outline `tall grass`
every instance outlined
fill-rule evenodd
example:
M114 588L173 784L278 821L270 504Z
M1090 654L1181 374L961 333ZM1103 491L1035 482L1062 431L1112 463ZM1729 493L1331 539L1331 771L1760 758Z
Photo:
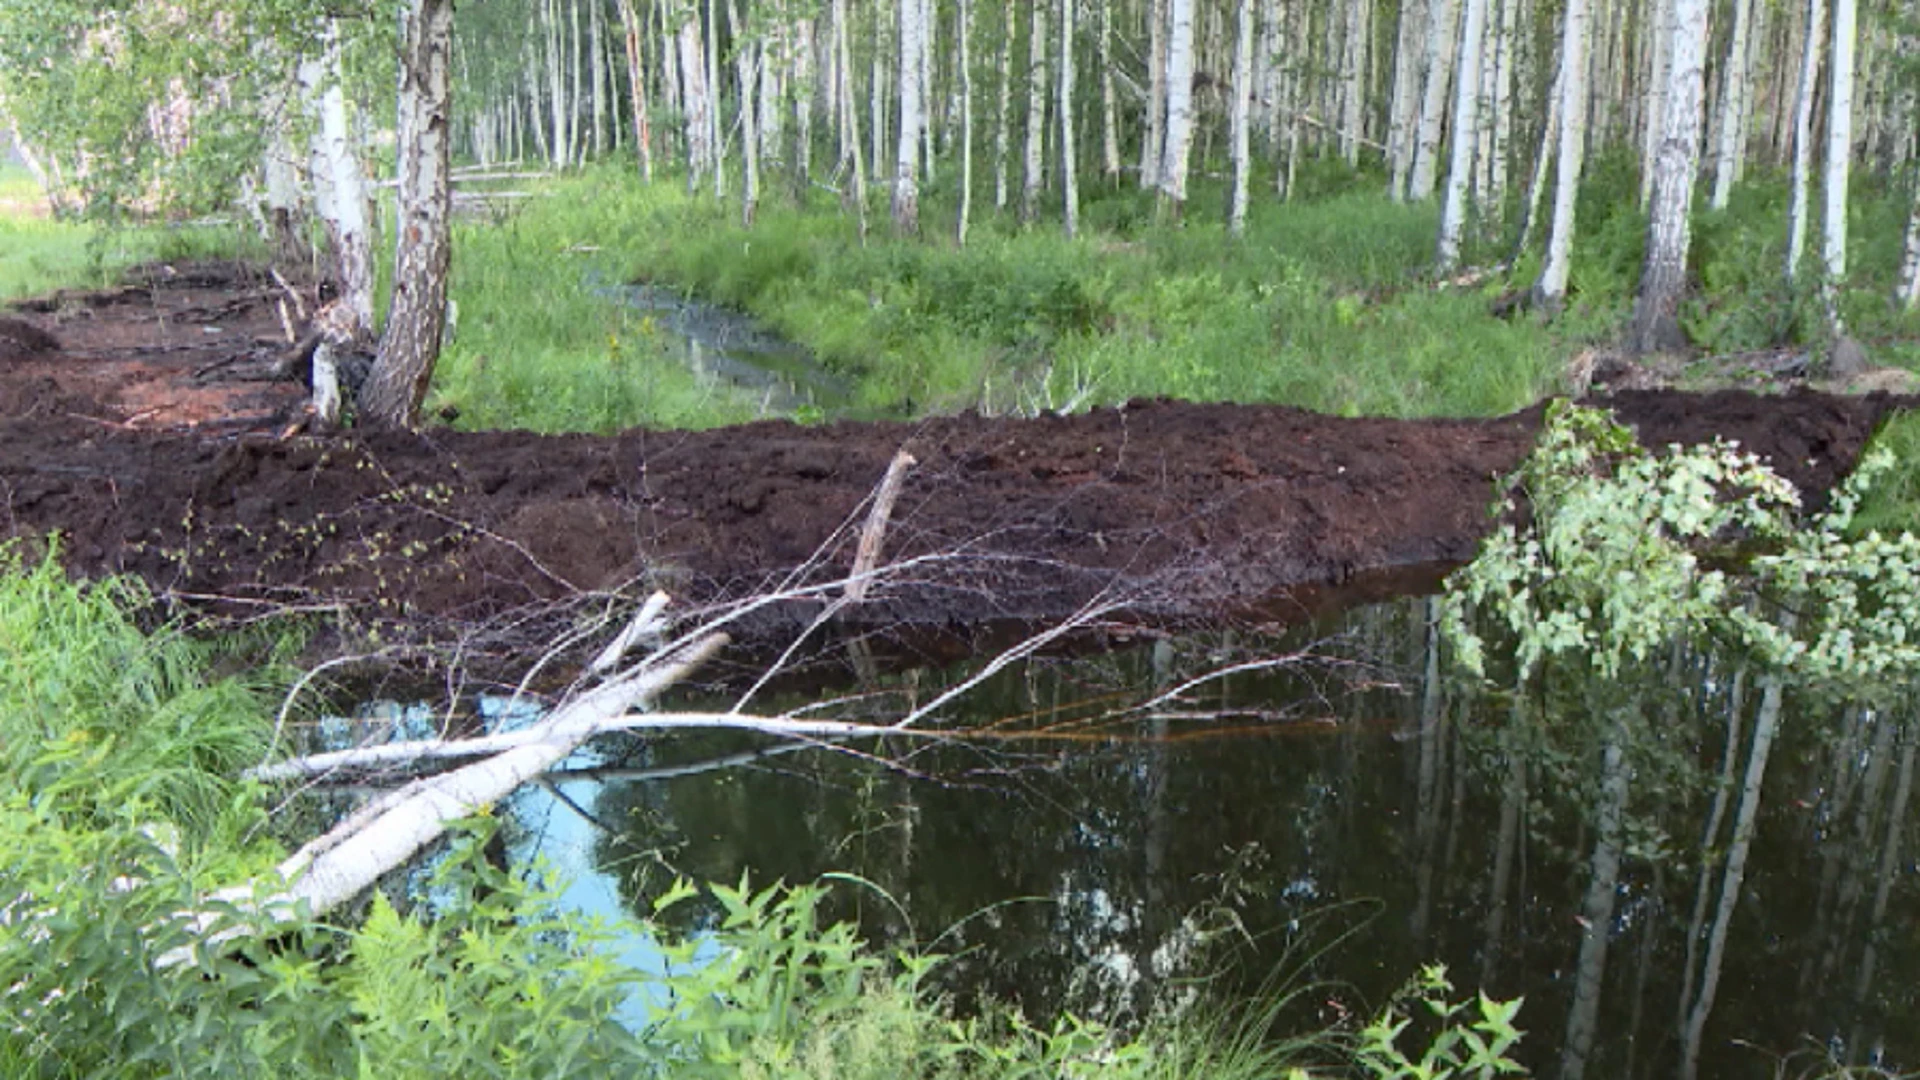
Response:
M617 284L621 275L610 270L611 239L646 208L634 191L613 183L611 171L565 181L498 221L460 221L456 227L450 295L457 306L456 331L438 365L427 411L454 411L460 427L605 432L629 426L704 427L754 418L753 405L728 391L704 384L669 354L670 343L650 317L594 292L596 284Z
M997 412L1114 402L1135 396L1290 403L1330 412L1400 415L1501 412L1526 404L1549 382L1565 346L1536 324L1490 318L1486 289L1428 289L1417 277L1436 224L1431 208L1390 205L1369 191L1302 205L1265 204L1253 213L1246 240L1232 244L1219 226L1194 222L1180 228L1141 224L1135 195L1114 195L1090 204L1087 217L1118 230L1071 241L1046 228L1019 232L987 223L964 249L942 239L903 241L874 237L863 247L835 208L766 207L750 231L735 223L735 211L662 183L629 196L645 208L606 241L632 275L754 314L788 337L811 347L828 366L859 379L859 406L867 413L907 414L977 408Z
M40 190L23 168L0 166L0 304L62 288L102 288L110 285L127 267L152 260L174 260L231 255L253 248L246 239L229 229L210 226L149 225L114 229L21 211L40 202Z

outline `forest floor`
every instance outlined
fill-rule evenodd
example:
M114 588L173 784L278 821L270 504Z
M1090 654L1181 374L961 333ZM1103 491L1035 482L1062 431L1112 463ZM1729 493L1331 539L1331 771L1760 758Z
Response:
M300 318L289 290L261 271L233 263L143 266L110 291L62 293L17 304L0 325L0 537L61 536L61 557L83 573L134 573L163 595L228 615L314 609L440 638L484 625L546 636L581 602L660 587L695 605L834 580L851 566L865 504L900 449L915 455L884 544L896 570L873 592L859 622L970 626L986 621L1060 619L1097 597L1118 602L1135 618L1181 619L1237 610L1279 619L1311 608L1318 597L1469 559L1487 527L1494 479L1519 464L1541 423L1541 407L1490 420L1338 419L1284 407L1144 401L1079 415L1018 419L948 416L907 423L757 424L704 431L631 431L608 437L492 432L310 434L301 429L303 386L273 376ZM1882 417L1915 398L1647 390L1601 398L1651 446L1735 438L1816 498L1849 470ZM764 611L764 628L812 617L831 592Z

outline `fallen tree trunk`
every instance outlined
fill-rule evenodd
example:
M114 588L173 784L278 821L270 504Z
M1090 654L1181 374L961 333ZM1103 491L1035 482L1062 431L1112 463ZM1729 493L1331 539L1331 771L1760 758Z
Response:
M221 926L236 912L282 923L321 915L370 887L382 875L405 862L446 831L449 823L479 812L551 769L586 741L684 677L726 642L725 634L711 633L661 650L557 708L548 718L523 732L519 744L471 765L410 783L367 805L281 863L271 879L251 881L210 894L198 910L181 913L197 938L196 945L174 950L160 957L162 967L191 962L195 950L249 933L246 925ZM658 622L666 601L658 594L642 611ZM630 640L645 633L622 635Z

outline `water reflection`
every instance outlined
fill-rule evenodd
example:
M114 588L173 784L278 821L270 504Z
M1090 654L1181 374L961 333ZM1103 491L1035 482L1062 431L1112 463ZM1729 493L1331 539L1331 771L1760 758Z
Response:
M1636 679L1605 687L1547 683L1514 696L1467 692L1447 678L1425 600L1376 605L1290 634L1218 633L1167 638L1075 657L1029 657L981 685L945 723L994 734L991 739L798 746L716 732L625 744L617 768L593 768L564 789L601 823L587 868L639 913L679 874L706 880L804 881L838 870L872 883L838 890L839 911L877 942L916 940L950 956L943 986L960 1002L990 992L1041 1016L1067 1006L1125 1021L1212 974L1207 991L1251 995L1279 964L1298 980L1325 980L1295 1018L1304 1025L1364 1016L1423 962L1440 960L1497 996L1524 995L1525 1061L1565 1077L1671 1075L1693 1057L1702 1076L1751 1076L1790 1054L1786 1076L1822 1055L1911 1066L1920 1061L1920 954L1907 831L1916 751L1909 715L1822 703L1680 645ZM931 698L979 669L973 665L871 675L852 706L882 717ZM1203 673L1308 646L1317 658L1282 668L1250 668L1161 697ZM815 687L764 697L768 711L819 698ZM713 914L688 905L673 911L688 930ZM1577 709L1613 723L1573 723ZM1119 705L1156 702L1115 719Z

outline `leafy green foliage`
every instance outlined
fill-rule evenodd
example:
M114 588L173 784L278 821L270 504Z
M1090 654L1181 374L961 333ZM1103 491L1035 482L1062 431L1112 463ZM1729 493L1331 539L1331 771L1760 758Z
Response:
M1523 1000L1498 1001L1481 994L1476 999L1449 1001L1453 988L1444 965L1429 965L1409 982L1386 1009L1360 1033L1355 1057L1366 1074L1379 1080L1450 1080L1455 1077L1488 1080L1492 1077L1525 1073L1526 1069L1506 1055L1524 1035L1513 1023ZM1399 1045L1403 1037L1418 1024L1436 1027L1425 1049L1413 1058Z
M1485 671L1487 644L1472 617L1484 614L1511 644L1516 678L1528 679L1547 657L1569 658L1609 681L1673 640L1725 640L1750 650L1761 663L1801 684L1859 695L1896 686L1920 670L1920 538L1907 531L1893 538L1872 530L1852 536L1852 522L1875 478L1893 466L1892 454L1880 447L1869 452L1822 513L1801 524L1796 490L1754 458L1722 443L1649 454L1604 413L1556 403L1537 449L1509 482L1501 509L1506 516L1473 563L1450 579L1443 624L1462 664L1476 673Z

